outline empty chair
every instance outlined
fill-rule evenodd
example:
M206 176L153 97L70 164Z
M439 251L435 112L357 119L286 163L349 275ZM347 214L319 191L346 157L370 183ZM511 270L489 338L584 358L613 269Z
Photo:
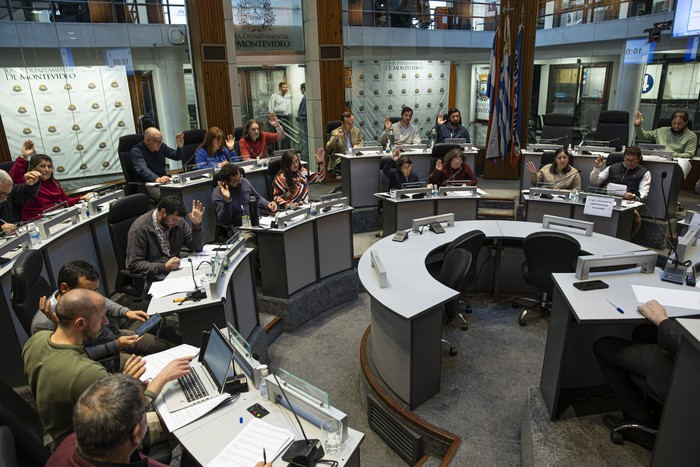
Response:
M472 259L470 266L466 272L464 277L459 287L459 291L463 294L469 290L475 284L477 277L477 261L482 247L486 238L485 233L480 230L474 230L461 235L450 243L445 250L445 256L454 249L463 249L470 252ZM460 312L459 316L463 322L462 327L463 331L467 329L467 321ZM467 314L472 312L471 306L467 304L466 310Z
M195 153L200 144L203 142L206 130L202 129L195 129L193 130L188 130L184 131L183 157L182 161L183 167L194 164L195 162ZM223 140L221 144L226 144Z
M462 282L466 272L469 268L472 262L472 255L467 250L460 248L455 248L446 254L441 269L439 277L439 281L447 287L457 290ZM443 324L449 324L459 313L459 296L454 299L444 303ZM450 355L453 356L457 355L457 350L453 343L443 337L442 341L450 345Z
M594 135L592 139L598 142L605 142L609 146L617 148L619 150L624 146L629 146L629 114L627 111L611 110L600 112L598 124Z
M553 113L544 116L543 120L543 124L540 141L542 143L548 143L557 144L566 147L573 142L573 131L574 119L572 115Z
M243 133L244 127L235 127L234 129L233 136L235 140L234 146L234 150L239 158L240 160L240 140L243 136Z
M134 274L127 269L125 265L128 233L133 222L141 215L149 210L148 196L139 193L119 199L112 204L108 213L108 228L113 247L118 270L114 291L124 293L139 298L144 298L148 289L148 276L141 274Z
M50 455L50 449L43 444L43 425L36 410L0 378L0 425L4 425L10 429L14 438L17 460L16 464L4 464L36 467L44 466Z
M41 275L44 267L43 254L37 250L26 250L18 256L12 267L11 286L11 300L14 311L19 321L27 335L31 335L31 323L34 316L38 309L39 299L43 296L49 296L53 291L51 286L47 280Z
M551 297L553 293L554 285L552 273L567 272L574 272L576 262L580 252L580 243L571 236L558 232L536 232L527 236L523 241L522 247L525 255L525 260L522 265L522 274L525 282L537 290L540 298L519 298L512 301L513 308L521 308L520 302L531 303L529 307L523 309L519 316L519 323L522 327L527 325L525 318L528 312L539 307L546 310L551 311Z
M138 185L143 184L138 181L138 177L134 168L130 153L131 149L137 144L144 140L143 134L132 134L119 137L118 151L120 162L125 180L125 184L124 188L125 194L126 196L137 193L138 189Z

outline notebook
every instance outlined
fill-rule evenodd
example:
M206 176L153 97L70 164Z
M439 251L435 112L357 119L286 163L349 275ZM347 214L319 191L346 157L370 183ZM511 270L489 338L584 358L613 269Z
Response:
M213 326L206 348L198 362L191 364L191 370L189 374L181 377L164 387L163 396L166 406L170 412L175 412L215 397L223 393L226 380L233 357L233 350L219 329Z

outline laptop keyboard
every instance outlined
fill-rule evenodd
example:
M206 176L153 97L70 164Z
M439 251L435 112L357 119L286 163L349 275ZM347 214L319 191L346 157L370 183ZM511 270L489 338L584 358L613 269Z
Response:
M208 392L195 372L190 372L189 374L179 377L178 382L188 402L191 402L209 396Z

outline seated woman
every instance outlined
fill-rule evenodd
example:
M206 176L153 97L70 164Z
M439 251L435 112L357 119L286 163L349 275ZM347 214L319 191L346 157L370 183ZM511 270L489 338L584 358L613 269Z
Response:
M260 159L268 157L268 147L269 145L282 140L286 137L284 130L278 120L277 115L273 112L269 112L269 123L276 129L276 133L265 132L261 132L259 123L255 119L248 120L244 128L243 137L239 142L241 160Z
M579 172L572 167L569 163L569 156L565 148L561 147L555 153L555 163L545 165L538 171L532 161L528 161L526 165L530 173L530 178L532 186L542 186L542 185L556 189L575 190L581 190L581 180Z
M429 182L437 186L442 186L448 182L457 181L463 181L463 185L472 186L477 185L477 179L469 165L465 163L465 157L460 149L452 149L445 155L444 162L440 160L437 161L435 169L429 178Z
M250 215L249 208L249 202L251 195L255 198L259 209L266 209L273 213L277 211L277 206L275 202L269 202L257 192L251 183L243 177L238 166L234 164L227 164L216 174L217 186L212 192L212 200L216 213L217 224L226 227L230 233L232 226L241 227L243 215Z
M401 189L404 183L415 182L419 182L419 177L412 169L412 160L407 157L401 157L399 148L392 153L391 158L395 163L396 168L393 168L394 162L388 161L384 164L383 171L389 180L389 189Z
M22 208L21 220L25 221L39 217L47 209L65 201L70 207L81 201L86 201L95 194L89 193L79 197L69 197L63 190L59 182L54 178L53 173L52 159L48 155L35 153L29 157L34 150L33 141L29 140L23 144L22 152L15 161L9 172L15 184L25 183L24 174L29 166L29 171L36 171L40 173L40 186L39 191L35 197L23 203Z
M224 140L224 134L222 130L217 127L212 127L207 130L202 143L197 149L195 153L195 163L198 169L209 168L219 168L229 163L238 161L239 159L234 150L234 145L235 141L232 135L229 134L225 141L225 145L223 144Z
M318 166L318 172L310 173L306 168L302 166L298 156L294 150L288 150L283 153L281 160L281 167L273 182L273 194L274 200L280 209L285 209L309 203L308 192L308 184L322 182L325 178L325 173L324 162L325 152L322 148L318 148L315 155Z

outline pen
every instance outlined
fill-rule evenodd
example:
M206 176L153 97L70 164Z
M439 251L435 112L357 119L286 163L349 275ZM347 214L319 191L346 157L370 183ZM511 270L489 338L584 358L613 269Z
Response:
M264 464L267 464L266 453L266 451L264 447L263 450L263 456Z
M613 302L606 298L605 300L616 309L619 313L624 314L624 310L614 304Z

